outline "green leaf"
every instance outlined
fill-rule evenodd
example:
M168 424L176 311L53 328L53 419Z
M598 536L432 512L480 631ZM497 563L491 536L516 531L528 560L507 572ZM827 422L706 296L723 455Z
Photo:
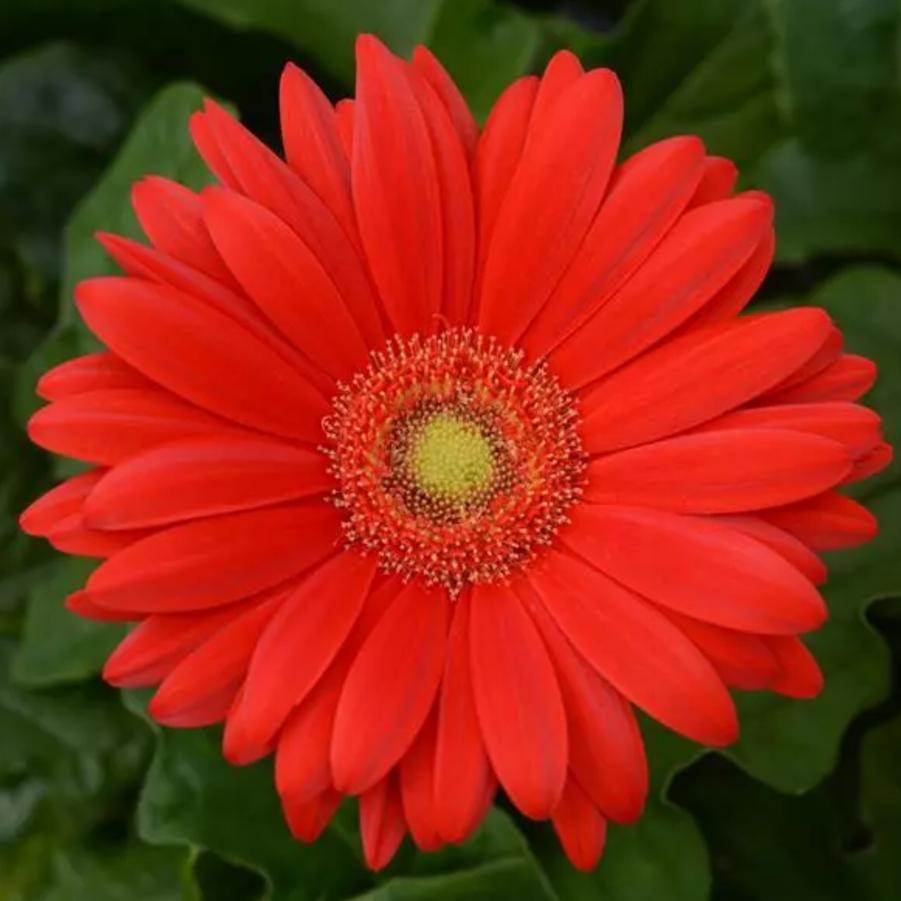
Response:
M527 69L539 45L539 28L529 16L491 0L344 0L340 4L321 0L181 0L188 5L236 28L263 30L291 42L318 63L348 90L354 83L354 40L361 33L375 33L395 52L407 58L418 43L431 46L454 75L479 117L484 117L494 99L507 84Z
M778 37L776 64L781 76L780 99L795 137L776 148L763 160L757 177L762 186L776 195L780 258L795 262L819 254L839 252L880 252L898 256L901 225L901 87L897 74L897 48L901 32L901 8L895 0L860 0L854 3L824 3L816 0L766 0Z
M256 870L268 881L271 901L300 901L323 898L339 898L359 892L371 884L371 877L362 865L357 848L333 824L312 847L295 842L286 827L274 787L270 762L242 768L232 767L223 760L216 730L155 730L157 747L140 799L137 816L139 836L154 845L186 845L210 850L231 862ZM135 693L125 693L126 704L134 713L144 716L142 698Z
M53 572L30 590L24 628L14 659L12 676L20 684L37 687L84 680L99 673L106 658L125 633L123 624L97 622L80 617L66 610L62 603L68 595L82 587L97 563L80 558L64 558L53 565Z
M878 479L861 487L867 504L880 520L880 536L861 548L830 555L830 577L825 589L831 616L825 627L810 637L810 644L824 671L826 684L822 695L813 701L797 701L766 694L747 695L741 698L742 741L728 752L752 775L784 791L802 791L818 783L833 766L841 737L853 716L882 699L888 690L888 655L884 642L864 620L865 609L873 599L901 594L901 576L897 561L897 537L901 532L901 472L897 462ZM901 312L901 277L878 267L851 268L824 283L809 299L811 303L825 308L844 332L848 350L873 358L881 369L881 378L867 400L884 418L888 438L897 443L901 433L901 337L897 325Z
M182 83L165 88L154 97L139 117L124 144L98 184L78 206L67 225L64 238L64 265L57 327L22 369L17 386L17 416L23 423L37 406L33 391L34 385L47 364L76 352L85 353L98 349L98 344L77 318L73 301L74 287L83 278L117 272L116 267L93 237L97 231L104 230L135 238L142 235L129 201L132 184L149 173L165 176L197 189L212 180L190 139L188 120L192 112L200 108L206 92L198 85Z

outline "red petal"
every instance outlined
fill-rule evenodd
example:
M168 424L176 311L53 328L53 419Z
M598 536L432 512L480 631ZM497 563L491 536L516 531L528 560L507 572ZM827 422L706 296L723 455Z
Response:
M330 761L331 738L335 714L346 676L360 648L385 611L401 589L401 580L397 577L386 578L369 596L351 632L328 669L305 698L292 712L280 733L277 748L275 776L277 788L282 797L290 797L296 800L306 800L323 791L332 784Z
M72 593L64 601L65 608L70 612L88 619L103 622L123 622L132 621L135 617L133 613L112 610L98 605L93 602L85 591L81 590Z
M745 403L768 389L808 359L826 339L832 326L826 314L816 309L795 309L767 315L740 319L730 323L711 326L676 339L644 355L597 385L584 398L585 417L581 426L587 451L595 453L636 445L667 436L703 422Z
M159 176L147 176L132 187L132 200L135 212L143 230L155 247L226 285L234 285L233 279L218 254L203 223L199 199L196 194L178 183Z
M93 490L85 506L85 518L93 528L122 529L163 525L182 520L249 509L320 493L334 484L326 471L326 460L320 452L260 437L222 434L214 436L171 442L129 459L109 472Z
M460 325L466 321L472 296L475 260L475 212L471 180L465 150L449 116L437 94L423 79L413 77L411 81L431 139L441 200L443 248L443 274L444 284L441 311L451 325Z
M627 282L583 325L550 355L552 367L571 388L585 385L616 368L650 347L690 317L722 289L751 255L771 221L771 208L754 198L740 196L693 210L682 217L665 236L651 255Z
M120 551L148 535L148 530L125 530L114 533L100 531L87 526L82 513L76 512L59 521L47 534L47 539L54 548L68 554L97 558L106 558Z
M557 672L568 721L569 751L569 768L594 803L608 817L618 822L632 822L641 815L648 792L648 768L641 734L629 703L576 652L553 620L529 583L521 580L516 587L539 627Z
M74 476L62 482L37 499L20 515L19 525L26 534L34 536L45 536L57 526L60 522L73 514L80 513L84 500L105 473L103 469L94 469Z
M441 687L435 769L435 808L438 830L445 840L456 843L463 841L474 832L484 814L484 796L493 790L495 782L478 722L472 684L469 649L469 625L471 596L466 592L455 602L453 613L453 621L448 640L447 656Z
M339 703L335 721L332 748L332 767L336 787L349 795L365 791L382 779L410 746L429 712L439 685L444 664L449 601L444 590L426 588L411 582L397 597L372 632L350 669Z
M545 121L568 88L581 79L585 72L578 58L569 50L560 50L551 57L541 77L536 96L530 124L530 133L526 140L534 140L534 127Z
M280 118L285 154L289 165L316 193L338 220L348 235L353 235L356 230L350 187L350 168L344 151L331 104L313 80L294 64L288 62L283 71L280 84Z
M732 699L711 665L679 629L639 597L576 558L549 548L529 569L529 580L565 635L594 668L628 699L671 729L701 743L717 746L727 745L736 739L739 727Z
M701 179L691 199L690 208L724 199L730 196L733 192L738 175L738 171L735 163L725 157L709 156L704 159L704 167Z
M856 355L843 354L833 363L806 380L770 394L766 398L768 403L783 404L811 403L825 401L855 401L868 392L875 382L877 371L876 365L868 359Z
M302 842L311 843L318 839L336 812L343 798L341 794L333 789L329 788L311 799L301 801L291 798L282 798L283 811L288 825L294 838Z
M154 387L152 382L110 352L101 352L74 358L60 364L42 375L36 384L36 394L47 401L55 401L71 395L111 389L145 389Z
M682 326L682 330L692 329L732 319L742 311L752 299L762 284L772 264L775 251L775 234L771 228L761 240L749 258L732 278L693 316Z
M337 102L335 109L335 119L344 150L346 156L351 159L353 150L353 138L355 114L355 103L352 99L346 98Z
M756 515L718 516L718 520L762 543L786 559L816 585L824 583L827 576L826 566L815 553L802 542L789 533L777 528Z
M398 785L394 774L389 774L361 795L359 805L360 832L366 861L370 868L377 871L383 869L391 860L402 842L406 829Z
M256 646L240 699L229 715L224 740L224 754L232 763L247 763L264 753L292 709L302 701L323 674L346 639L361 610L375 574L375 557L360 557L354 553L341 553L326 562L303 580L274 616Z
M231 319L194 298L167 287L125 278L107 278L83 280L75 291L80 312L92 331L130 364L175 393L207 409L248 426L297 439L318 442L322 439L320 420L329 410L323 396L269 347Z
M548 817L559 801L565 781L568 753L566 718L557 679L538 631L516 594L507 586L478 584L473 588L470 628L470 647L472 680L478 717L487 750L497 777L513 803L527 816L537 819Z
M873 448L880 440L880 417L874 411L855 404L838 402L825 402L754 407L737 410L703 424L703 431L721 431L725 429L786 429L819 435L844 445L851 457L858 457Z
M817 697L823 688L824 678L815 658L804 644L797 637L765 636L764 640L775 657L779 666L779 674L770 687L774 691L792 698L807 699Z
M575 868L584 872L590 872L596 866L603 852L606 836L606 820L571 776L567 781L562 797L552 816L552 823L566 855Z
M847 483L860 481L884 470L893 462L894 456L893 448L887 442L881 442L855 461L852 471L846 480Z
M419 45L414 49L412 61L413 66L428 83L441 100L449 115L468 157L472 155L478 140L479 132L478 126L463 96L444 67L426 46Z
M444 843L438 830L435 809L434 782L437 732L437 710L433 709L425 724L398 766L398 771L404 815L414 842L421 851L434 851Z
M262 602L237 612L217 632L197 646L170 671L149 703L148 711L159 723L173 727L195 727L209 725L223 719L229 707L219 702L223 695L231 700L242 682L252 654L262 633L276 612L286 601L289 595L285 592L280 592Z
M817 628L827 616L823 600L809 581L781 557L762 544L714 520L647 509L580 505L571 511L572 526L562 535L564 542L612 578L653 601L693 617L730 628L768 634L791 634Z
M779 666L764 637L721 627L687 617L670 610L664 610L665 615L674 622L687 637L695 643L713 665L725 683L730 686L746 690L760 690L770 687L778 675Z
M266 209L236 192L210 187L203 194L205 220L216 245L234 276L261 310L293 344L325 371L338 378L345 378L366 365L367 346L337 288L312 251L284 222Z
M523 345L534 357L542 355L602 306L645 260L682 212L699 177L704 145L695 137L677 137L653 144L631 157L614 172L609 191L581 247L550 298L527 331Z
M305 357L282 336L247 297L226 287L197 271L153 249L114 235L98 234L98 239L128 275L167 285L206 303L231 318L259 338L288 363L297 369L323 393L329 396L335 392L335 381Z
M272 586L301 572L336 549L340 541L337 512L331 506L308 504L237 513L182 524L154 534L127 548L105 562L90 577L87 588L95 601L104 606L144 613L174 611L219 606Z
M875 518L868 510L856 501L835 492L826 492L822 495L779 508L765 511L761 515L763 519L773 525L790 533L812 548L819 550L834 550L857 546L870 540L877 534L878 528Z
M103 677L108 683L117 687L135 687L152 685L158 682L185 656L201 642L213 635L236 615L233 607L193 613L152 615L139 624L114 650L104 665Z
M375 344L383 339L383 330L375 297L355 242L351 239L319 196L275 154L217 104L207 100L205 112L192 117L191 124L196 140L198 131L205 133L208 139L201 151L228 188L239 191L269 210L291 227L316 256L334 282L340 294L351 307L355 318L368 343Z
M479 313L479 329L506 342L515 341L542 306L577 251L603 198L618 148L622 123L622 95L617 78L608 70L594 70L564 89L556 103L542 116L536 105L524 150L497 217L482 274Z
M479 224L479 254L480 266L484 264L497 219L520 159L539 83L537 78L529 76L514 81L500 96L488 117L477 147L474 163L474 177Z
M65 397L37 411L28 423L28 434L33 442L56 453L104 465L114 465L161 443L201 435L228 434L229 424L161 390L125 389L110 389Z
M589 466L585 498L593 503L646 506L686 513L717 513L746 511L785 504L815 494L840 483L850 469L851 461L845 448L836 441L800 431L739 428L676 437L595 459Z
M352 173L353 193L358 226L372 275L396 330L404 335L433 330L442 295L443 262L440 190L429 132L404 64L371 35L361 35L357 40L357 81Z

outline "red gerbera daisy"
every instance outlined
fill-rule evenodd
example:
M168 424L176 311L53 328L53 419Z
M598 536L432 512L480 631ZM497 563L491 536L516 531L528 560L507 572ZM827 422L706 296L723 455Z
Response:
M502 95L481 131L448 75L423 47L408 65L365 36L359 40L357 97L333 107L305 74L289 65L280 86L285 162L212 102L190 122L197 147L221 183L198 194L155 176L135 185L134 207L151 247L108 234L100 239L126 275L84 281L75 294L83 319L109 350L67 362L42 377L38 392L50 402L29 424L37 444L94 465L36 502L21 518L24 529L71 553L105 558L68 606L86 617L140 621L106 665L105 678L119 686L159 685L149 710L160 723L187 728L225 720L224 754L237 764L276 754L276 780L289 823L298 839L315 839L344 795L358 795L362 836L369 865L384 867L407 831L423 850L463 840L475 830L500 786L525 816L551 819L573 864L589 869L601 854L607 822L638 818L647 792L647 769L633 705L685 736L715 747L733 742L739 730L729 688L766 689L801 698L817 693L822 676L798 635L819 626L827 613L815 587L826 575L817 551L854 545L874 535L873 517L835 489L879 470L890 457L876 414L854 403L875 378L871 362L842 352L842 338L824 312L811 308L740 316L772 261L772 202L760 192L732 193L736 169L690 136L661 141L616 164L623 106L617 78L607 69L585 72L569 52L556 55L541 78L521 78Z

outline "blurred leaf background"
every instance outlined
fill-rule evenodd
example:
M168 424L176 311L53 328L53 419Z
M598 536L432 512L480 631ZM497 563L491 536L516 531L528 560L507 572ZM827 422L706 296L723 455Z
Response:
M277 148L276 79L287 58L305 67L336 99L351 92L353 36L374 30L399 54L425 42L444 60L481 118L505 84L526 71L538 71L554 50L569 46L589 65L614 66L627 91L627 151L669 134L693 132L741 165L742 183L771 191L777 201L778 263L761 293L761 303L818 303L844 328L850 349L877 359L883 375L869 399L885 418L890 441L901 444L901 3L893 0L456 0L1 0L0 10L0 649L0 897L6 901L310 901L314 899L590 901L897 901L901 896L901 602L901 469L896 465L862 490L883 524L881 537L870 546L835 557L827 590L833 619L812 641L828 677L825 693L809 703L752 695L742 697L743 739L725 755L706 753L648 724L646 731L655 784L646 817L632 828L612 828L605 857L595 874L578 875L565 863L547 827L521 820L500 807L466 846L423 857L407 846L387 872L374 876L363 868L352 809L343 810L315 847L296 845L283 825L267 765L235 770L221 762L215 731L159 732L146 723L139 693L123 698L96 678L103 659L121 634L119 627L89 623L64 612L61 599L83 581L89 565L61 558L16 532L17 513L64 471L26 443L22 424L34 407L33 380L49 364L91 347L72 310L71 288L78 279L110 269L92 234L98 229L137 234L127 199L131 182L150 171L199 186L207 177L188 141L186 118L208 93L233 104L250 127Z

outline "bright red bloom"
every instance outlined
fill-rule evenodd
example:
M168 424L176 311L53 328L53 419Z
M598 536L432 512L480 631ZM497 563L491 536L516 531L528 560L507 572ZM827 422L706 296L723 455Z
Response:
M292 830L302 841L316 838L345 794L359 795L362 838L370 866L385 866L407 830L423 850L466 839L481 821L499 785L526 816L551 819L573 864L589 869L601 854L607 819L627 823L640 815L649 778L633 704L684 736L717 747L735 740L738 726L729 687L808 697L820 690L821 673L798 636L820 625L827 613L815 586L826 577L817 551L858 544L876 531L871 514L835 489L881 469L890 457L876 414L854 403L874 381L873 364L842 352L842 338L823 311L810 308L740 316L773 259L772 204L760 192L731 193L736 169L688 136L662 141L617 164L623 98L611 71L584 72L571 53L556 55L542 78L524 77L504 92L481 132L444 69L421 47L408 65L367 36L359 40L357 98L332 107L306 75L289 65L281 83L285 163L212 102L190 122L197 146L221 184L198 194L154 176L135 186L133 205L152 246L100 236L126 275L88 280L76 290L80 314L109 351L69 361L42 377L38 392L50 402L29 424L36 443L95 466L50 492L23 515L22 526L66 551L105 559L68 606L86 617L140 621L106 664L105 678L122 686L159 685L149 710L163 724L188 728L225 720L224 753L235 764L275 753L277 786Z

